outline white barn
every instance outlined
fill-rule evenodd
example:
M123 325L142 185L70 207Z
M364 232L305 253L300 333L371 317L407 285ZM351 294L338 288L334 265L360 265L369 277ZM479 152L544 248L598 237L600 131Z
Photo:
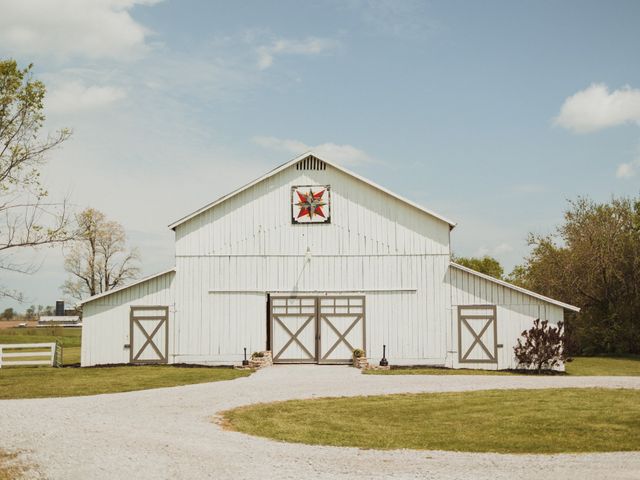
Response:
M83 300L82 365L134 363L190 363L228 365L241 363L245 347L250 352L272 350L275 363L349 363L353 348L363 348L374 363L382 357L384 344L390 365L437 365L453 367L504 369L516 367L512 349L523 330L530 327L536 317L555 323L563 319L564 310L579 309L471 270L451 262L450 233L455 223L314 154L303 154L258 179L169 225L175 232L175 267L126 286Z

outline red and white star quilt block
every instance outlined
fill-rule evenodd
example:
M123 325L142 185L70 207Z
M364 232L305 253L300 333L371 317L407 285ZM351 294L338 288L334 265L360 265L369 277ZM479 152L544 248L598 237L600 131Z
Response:
M330 223L330 188L327 184L323 186L296 186L292 187L291 199L292 209L292 223L297 224L320 223Z

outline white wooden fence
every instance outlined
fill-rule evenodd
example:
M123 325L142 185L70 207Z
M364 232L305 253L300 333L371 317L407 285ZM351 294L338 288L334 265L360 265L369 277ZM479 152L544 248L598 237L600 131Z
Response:
M10 366L39 365L57 366L58 353L57 343L39 343L17 344L0 344L0 368ZM29 358L29 360L21 360L25 358ZM14 350L24 350L20 352ZM9 352L6 350L12 350Z

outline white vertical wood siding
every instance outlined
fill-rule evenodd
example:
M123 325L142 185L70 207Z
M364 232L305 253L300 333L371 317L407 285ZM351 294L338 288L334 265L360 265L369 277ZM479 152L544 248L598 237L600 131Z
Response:
M308 247L315 254L347 255L424 254L449 254L449 225L342 172L328 166L324 171L299 171L291 167L267 179L176 227L176 255L244 254L261 255L304 255ZM293 225L291 221L291 186L296 185L331 185L331 224Z
M471 368L498 369L517 368L517 363L513 353L513 349L522 332L530 328L536 318L545 319L554 325L563 320L564 313L562 307L544 301L451 266L449 273L449 279L451 286L451 312L450 321L452 334L451 353L446 365L456 368ZM476 363L459 363L458 344L458 306L465 305L497 305L497 344L503 344L503 348L498 348L498 364Z
M388 358L396 363L444 363L447 344L449 293L444 281L449 261L449 224L375 189L363 182L327 165L326 170L301 171L292 166L176 227L176 301L178 306L174 361L224 363L241 361L244 346L250 352L266 348L267 317L265 292L364 293L367 299L366 320L368 355L376 360L381 357L383 343L388 346ZM293 225L291 221L291 187L295 185L330 185L331 203L331 224ZM311 262L304 260L308 248L311 253Z
M265 292L312 294L362 292L366 297L366 343L369 357L380 360L383 344L387 345L388 358L395 364L443 364L446 356L449 321L449 291L445 281L449 262L447 256L414 255L410 256L356 256L352 257L314 256L307 263L304 257L234 256L217 256L204 259L194 257L178 258L176 283L178 304L175 362L227 363L241 361L244 346L249 352L266 349L267 316Z
M174 304L172 288L175 276L175 272L168 272L161 275L123 289L85 304L83 308L83 321L81 359L82 366L129 363L129 349L124 348L124 344L130 344L130 306L149 306L154 305L169 306L169 352L172 351L171 333L174 327Z

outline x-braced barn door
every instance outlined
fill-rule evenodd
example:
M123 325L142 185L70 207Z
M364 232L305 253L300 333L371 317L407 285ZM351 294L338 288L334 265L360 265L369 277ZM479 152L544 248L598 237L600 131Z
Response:
M458 341L459 363L497 363L497 330L496 307L492 305L467 305L458 307Z
M350 363L353 349L365 349L365 300L363 296L354 297L334 296L336 297L292 296L288 297L272 296L270 310L271 346L275 363Z
M167 363L168 355L168 306L132 306L130 313L130 363Z
M319 363L351 363L353 349L360 349L365 350L365 300L364 296L352 297L335 296L337 297L320 297L318 304L319 328L318 359Z
M317 359L316 347L317 297L275 297L271 296L271 336L273 359L274 363L316 363Z

